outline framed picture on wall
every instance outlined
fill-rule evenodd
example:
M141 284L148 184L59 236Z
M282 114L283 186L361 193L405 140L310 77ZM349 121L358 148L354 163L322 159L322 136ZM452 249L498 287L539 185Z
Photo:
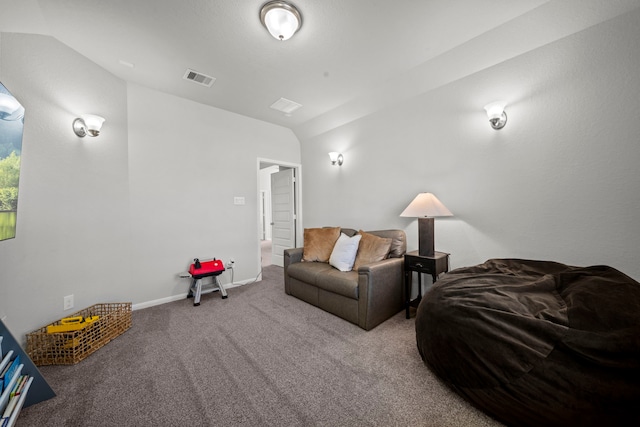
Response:
M18 199L18 193L24 121L24 108L20 103L7 89L0 81L0 241L16 237L16 230Z

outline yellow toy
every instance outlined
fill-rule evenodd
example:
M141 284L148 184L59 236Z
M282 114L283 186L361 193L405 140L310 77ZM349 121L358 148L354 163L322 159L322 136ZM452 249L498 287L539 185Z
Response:
M47 326L47 333L70 332L80 330L95 322L99 319L99 316L91 316L84 318L81 316L72 317L66 318L61 319L59 325L51 325Z

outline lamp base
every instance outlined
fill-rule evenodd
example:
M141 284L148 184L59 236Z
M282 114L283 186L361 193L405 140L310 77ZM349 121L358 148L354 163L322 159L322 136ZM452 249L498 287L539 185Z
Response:
M420 256L435 257L434 242L434 218L427 217L423 218L418 218L418 226L419 248L418 252Z

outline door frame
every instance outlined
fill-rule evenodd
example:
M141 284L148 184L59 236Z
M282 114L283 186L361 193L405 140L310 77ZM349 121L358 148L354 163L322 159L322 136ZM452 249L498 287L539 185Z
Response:
M296 213L296 224L295 229L296 233L295 240L295 246L301 247L303 242L302 199L302 181L301 164L277 160L258 157L257 160L256 178L257 182L257 192L256 197L258 201L257 205L256 222L258 233L260 233L260 224L261 220L260 205L261 192L260 187L260 174L261 166L282 166L288 168L294 169L295 180L294 191L295 201L294 206ZM260 237L258 234L256 244L256 253L259 267L261 265L261 256Z

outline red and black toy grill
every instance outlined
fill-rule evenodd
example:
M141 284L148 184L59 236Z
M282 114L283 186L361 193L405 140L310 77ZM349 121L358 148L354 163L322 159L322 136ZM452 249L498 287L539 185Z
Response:
M194 306L200 305L200 298L202 294L216 291L220 291L221 295L223 299L227 298L227 293L223 286L218 282L218 276L225 271L224 265L223 261L215 259L208 261L201 261L196 258L189 268L188 272L192 279L192 283L187 298L194 297ZM203 288L202 279L206 277L213 277L213 282L204 289Z

